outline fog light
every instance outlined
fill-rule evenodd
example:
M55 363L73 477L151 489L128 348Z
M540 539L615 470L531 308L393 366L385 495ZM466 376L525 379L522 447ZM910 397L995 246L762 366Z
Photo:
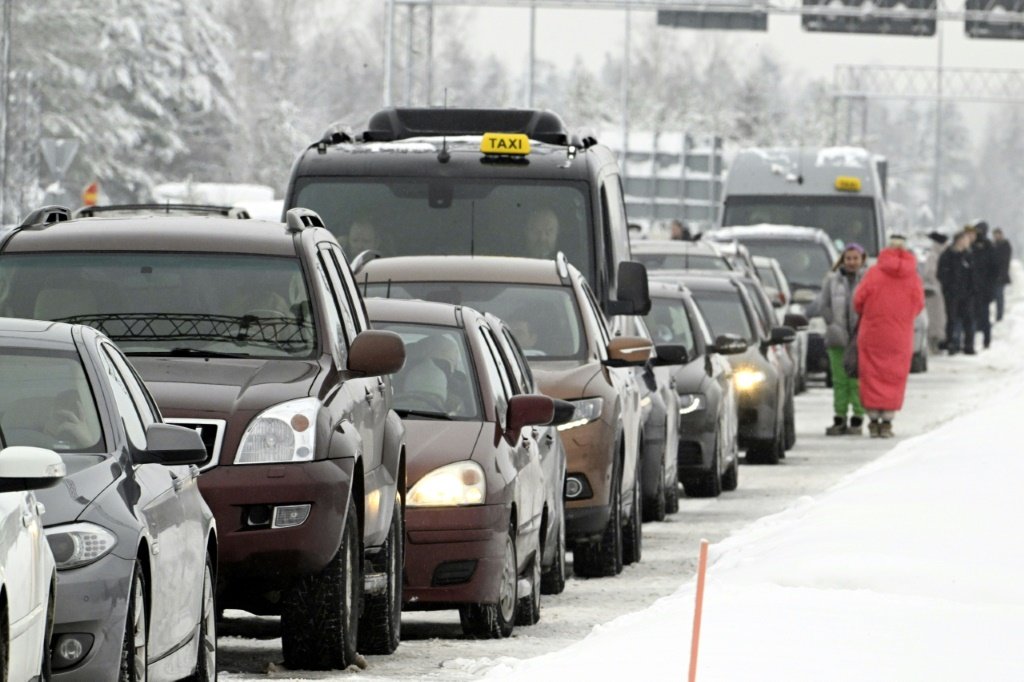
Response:
M565 483L565 498L569 500L585 499L592 497L592 492L585 475L581 474L568 474Z
M582 491L582 483L576 478L568 478L566 485L566 496L570 498L576 498Z
M307 520L311 507L310 503L300 505L279 506L275 508L274 513L272 528L282 528L295 527L301 525Z
M254 528L265 527L271 523L271 507L266 505L256 505L248 508L246 518L247 525Z
M61 669L70 667L78 663L88 654L93 642L93 636L88 634L63 634L57 636L52 648L53 654L52 666L56 669Z

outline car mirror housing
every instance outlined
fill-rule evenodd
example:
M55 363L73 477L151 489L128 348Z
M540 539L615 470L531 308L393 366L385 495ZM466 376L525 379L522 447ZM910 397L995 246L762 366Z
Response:
M557 399L552 399L553 405L553 416L548 425L555 426L559 426L572 421L576 412L576 405L568 401Z
M169 466L177 465L202 464L208 459L208 453L198 432L193 429L170 424L152 423L146 430L147 447L143 450L134 452L132 458L136 464L159 464Z
M766 345L776 345L789 343L795 340L796 336L796 333L794 329L788 326L780 326L772 329Z
M612 339L608 346L607 351L608 358L604 363L610 367L624 367L644 365L650 358L653 345L651 341L642 337L623 336Z
M398 372L404 365L406 356L404 344L400 336L391 331L373 330L365 330L357 335L349 348L348 361L348 371L361 377L367 377L387 375Z
M686 364L690 360L688 351L685 345L678 344L659 344L655 346L656 356L655 365L679 365Z
M555 405L550 397L538 395L519 395L512 397L509 401L506 414L506 424L505 437L509 444L514 444L522 429L527 426L545 425L551 423L555 415Z
M794 313L785 314L784 321L784 325L798 331L802 331L807 329L809 322L805 315Z
M740 336L733 334L722 334L717 337L710 351L716 353L723 355L731 355L743 353L748 349L748 342Z
M66 473L65 466L60 456L54 451L42 448L25 446L10 446L0 451L0 493L25 491L52 487L58 483Z
M609 302L608 313L614 315L645 315L649 313L651 306L647 270L643 264L632 261L619 262L617 273L616 301Z

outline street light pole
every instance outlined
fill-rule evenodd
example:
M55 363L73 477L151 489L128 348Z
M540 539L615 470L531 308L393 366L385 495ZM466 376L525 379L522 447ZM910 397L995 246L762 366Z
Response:
M529 45L529 55L526 100L526 108L533 108L535 87L536 49L536 6L532 4L530 8Z
M622 171L623 181L627 177L629 145L630 119L630 55L631 11L628 6L625 10L623 59L621 84L622 118Z
M933 208L935 225L936 229L941 223L940 213L942 209L941 201L942 131L943 76L943 31L941 24L936 26L937 36L936 102L935 119L934 161L933 184Z
M4 221L7 208L7 188L9 145L9 136L10 90L12 24L13 0L3 0L3 45L0 54L0 96L3 100L0 109L2 116L0 123L0 144L2 148L0 155L0 225Z
M392 73L393 69L394 47L395 11L395 0L386 0L385 11L385 32L383 88L383 106L388 107L392 105L393 97L393 78Z

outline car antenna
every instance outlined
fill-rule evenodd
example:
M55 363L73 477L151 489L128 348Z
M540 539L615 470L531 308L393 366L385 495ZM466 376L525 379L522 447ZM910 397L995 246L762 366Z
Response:
M364 273L364 277L363 298L367 297L368 287L368 273Z
M442 138L442 148L439 153L437 158L440 163L447 163L451 157L447 147L447 135L445 134ZM444 87L443 108L447 110L447 99L448 89Z

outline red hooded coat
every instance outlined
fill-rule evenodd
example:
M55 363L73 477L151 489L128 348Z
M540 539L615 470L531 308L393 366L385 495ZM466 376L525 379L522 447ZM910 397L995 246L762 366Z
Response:
M861 402L866 409L892 411L901 410L913 353L914 320L924 306L924 294L921 280L917 273L915 256L908 250L888 248L881 251L877 263L869 269L854 294L854 306L860 317L857 339L858 349L858 372Z

